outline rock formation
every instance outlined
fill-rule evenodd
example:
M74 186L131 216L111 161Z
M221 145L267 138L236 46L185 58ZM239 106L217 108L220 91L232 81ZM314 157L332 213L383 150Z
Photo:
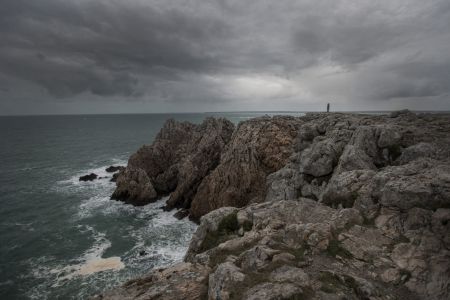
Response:
M146 277L135 280L99 296L103 299L388 299L450 299L450 115L415 114L405 110L386 116L375 116L333 113L323 114L309 114L300 118L280 117L255 119L240 123L227 144L222 147L220 162L201 180L192 199L190 214L202 217L198 228L192 239L184 261L165 270L154 270Z
M120 172L116 181L117 187L111 198L137 205L143 205L155 200L160 196L170 194L167 204L169 208L177 207L189 208L193 197L202 179L218 165L222 151L230 139L235 126L230 121L222 119L207 118L202 124L197 125L186 122L181 123L171 119L166 122L151 146L144 146L131 156L126 169Z
M91 174L84 175L79 177L79 181L84 181L84 182L88 181L92 181L98 178L98 175L94 173L89 173Z
M121 171L125 169L125 167L121 166L110 166L106 168L105 171L109 173L114 173L118 171Z

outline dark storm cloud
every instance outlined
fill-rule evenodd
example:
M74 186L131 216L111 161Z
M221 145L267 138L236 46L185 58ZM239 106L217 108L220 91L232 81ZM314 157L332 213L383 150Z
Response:
M315 1L297 0L274 1L268 0L247 1L227 0L206 1L196 0L173 1L169 0L38 0L3 0L0 9L0 100L7 99L52 98L56 101L67 99L83 102L82 98L92 94L97 99L115 101L119 98L147 101L164 110L164 103L178 103L176 109L187 110L209 104L222 110L247 108L260 109L275 107L290 109L292 103L321 103L330 97L350 107L358 103L384 103L397 99L437 98L441 107L446 107L445 98L450 93L450 3L446 0L421 1L417 0L378 1L322 0Z
M137 77L141 74L154 74L158 76L176 76L177 69L199 72L217 67L217 62L214 56L206 47L209 42L226 35L226 24L211 18L183 14L182 7L159 11L143 4L128 5L123 1L65 1L43 0L37 1L7 0L2 2L0 13L0 33L2 37L0 44L0 69L4 73L40 84L55 96L68 96L86 90L99 95L109 95L113 94L132 95L137 83Z

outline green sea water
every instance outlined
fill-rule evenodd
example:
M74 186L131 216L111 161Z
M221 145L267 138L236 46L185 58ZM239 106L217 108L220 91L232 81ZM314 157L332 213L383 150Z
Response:
M145 274L154 267L166 266L182 259L196 225L187 220L178 220L173 217L174 212L163 212L160 208L164 203L164 199L143 207L135 207L108 199L115 186L106 178L90 182L79 182L77 177L92 172L101 176L112 177L104 169L111 165L126 165L127 158L142 145L151 143L161 127L168 118L198 123L208 116L226 117L235 123L266 113L246 113L103 115L43 116L0 117L0 299L83 299L135 277ZM90 274L82 273L86 268L99 260L113 257L118 258L124 267Z

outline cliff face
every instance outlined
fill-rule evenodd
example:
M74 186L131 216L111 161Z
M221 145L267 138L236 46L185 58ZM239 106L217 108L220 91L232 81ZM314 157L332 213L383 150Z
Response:
M242 207L250 203L263 202L265 195L265 179L267 175L278 170L284 166L293 152L293 144L300 126L301 122L297 117L263 117L243 122L239 124L222 156L220 163L214 171L203 180L193 200L191 210L191 216L197 218L217 208L227 206Z
M198 126L187 123L178 123L170 119L164 126L152 145L143 147L130 157L127 168L119 176L113 198L137 205L144 204L156 199L158 195L171 194L167 203L168 208L178 207L188 209L191 217L197 219L214 209L225 206L242 207L251 202L262 202L265 197L265 179L267 175L278 170L284 166L293 152L293 144L302 121L298 118L277 116L272 118L264 117L242 122L233 133L234 127L230 122L222 119L217 120L210 118Z
M118 175L117 182L117 187L111 198L124 201L136 205L143 205L155 200L158 196L171 194L167 204L169 208L177 207L189 208L198 186L204 177L219 164L221 154L225 146L229 141L235 127L229 120L209 118L199 125L195 125L187 122L180 123L173 120L168 120L157 136L152 146L143 146L134 154L129 159L127 168Z
M301 118L260 118L240 123L222 152L221 160L200 183L192 199L191 214L198 216L211 211L202 217L200 225L193 237L184 262L164 270L154 271L145 278L131 281L122 287L104 294L105 299L200 299L449 299L450 292L450 115L416 115L406 111L386 116L370 116L346 114L310 114Z

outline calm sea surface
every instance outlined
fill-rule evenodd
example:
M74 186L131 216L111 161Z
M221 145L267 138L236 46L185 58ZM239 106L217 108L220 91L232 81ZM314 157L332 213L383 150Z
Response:
M170 264L182 259L196 225L186 220L179 221L172 217L173 213L160 210L164 200L142 207L135 207L108 199L115 186L107 178L85 183L78 182L78 176L93 172L101 176L112 176L103 170L109 165L126 165L127 158L143 144L150 144L167 118L198 123L208 116L226 117L235 123L264 113L212 113L208 114L172 114L43 116L0 117L0 299L82 299L134 277L144 274L152 268ZM113 269L98 272L104 264Z

